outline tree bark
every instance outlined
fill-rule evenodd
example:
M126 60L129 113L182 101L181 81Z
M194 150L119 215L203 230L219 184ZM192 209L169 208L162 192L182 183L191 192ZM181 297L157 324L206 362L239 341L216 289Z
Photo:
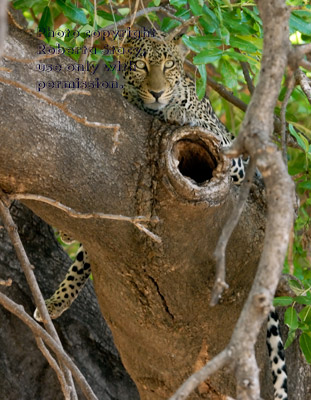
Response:
M117 89L93 90L91 96L73 95L66 98L70 111L93 122L121 124L118 144L112 129L88 127L71 118L60 106L65 89L49 89L44 92L52 101L41 98L35 93L36 81L70 81L83 76L64 71L73 61L61 56L41 61L54 65L61 64L64 72L39 72L34 64L20 63L3 58L2 65L12 70L2 74L1 98L6 100L1 110L0 151L0 187L8 194L36 194L56 200L82 213L99 212L132 217L145 216L151 220L144 226L162 239L160 244L128 221L118 221L95 218L85 220L73 217L53 206L36 201L23 201L27 206L51 225L69 233L84 244L91 258L95 290L101 311L110 328L125 367L137 385L141 400L163 400L168 398L187 377L224 348L228 342L252 283L258 263L264 236L266 208L264 187L258 180L254 183L245 209L227 247L227 281L230 286L219 305L212 308L208 306L215 275L213 253L222 228L238 197L239 189L231 184L228 171L229 162L218 150L217 145L211 136L194 128L180 128L151 121L150 117L126 103ZM234 377L227 371L220 371L189 398L221 399L224 394L235 397ZM34 58L39 42L21 31L12 30L4 54L22 58ZM264 370L268 369L267 356L261 340L258 355L259 366ZM267 399L271 398L271 379L263 375L262 387ZM37 271L42 263L42 257L39 262L33 261ZM55 287L55 278L51 274L51 286ZM74 307L66 314L75 315ZM203 176L199 173L202 169L206 172Z

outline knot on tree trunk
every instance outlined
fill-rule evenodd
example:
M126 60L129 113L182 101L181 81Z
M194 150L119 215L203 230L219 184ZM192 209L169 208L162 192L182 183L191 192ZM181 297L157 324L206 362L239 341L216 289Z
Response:
M164 167L166 171L166 182L175 193L186 201L197 202L205 202L211 206L216 206L221 204L227 196L230 189L230 177L229 173L230 161L222 152L218 140L213 133L198 127L183 126L178 128L172 132L167 133L162 143L162 147L161 152L164 159Z

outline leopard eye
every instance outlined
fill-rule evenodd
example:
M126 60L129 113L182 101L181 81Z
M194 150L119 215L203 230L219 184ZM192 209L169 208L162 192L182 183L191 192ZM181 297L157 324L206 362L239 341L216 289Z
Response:
M164 67L167 68L172 68L174 65L174 61L172 60L167 60L166 62L165 60Z
M136 64L137 68L141 69L145 69L146 65L144 61L140 60L139 60L135 62L137 63Z

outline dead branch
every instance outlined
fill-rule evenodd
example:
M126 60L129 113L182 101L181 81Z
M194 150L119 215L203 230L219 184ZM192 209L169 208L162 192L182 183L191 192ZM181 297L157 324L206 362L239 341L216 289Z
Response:
M62 370L61 369L52 355L46 347L43 341L40 337L36 337L36 342L38 347L48 362L51 367L55 372L61 385L62 390L65 398L65 400L70 400L70 389L67 384L65 377Z
M247 62L243 61L241 61L240 64L242 68L243 74L248 88L250 93L252 94L255 88L252 80L249 73L249 65Z
M311 82L304 72L299 69L298 68L295 72L295 77L299 84L301 88L305 94L310 104L311 104Z
M74 218L87 219L95 218L129 222L145 233L154 240L159 243L161 243L161 238L157 235L148 230L148 229L141 224L144 222L158 222L158 219L155 217L151 219L143 216L130 217L121 215L106 214L97 212L87 213L82 213L75 210L53 199L44 196L31 194L15 194L8 197L12 200L32 200L39 201L44 203L49 204L65 212L69 215Z
M286 118L286 110L290 97L295 86L295 77L292 71L289 74L285 96L282 105L280 115L282 128L281 137L281 141L283 160L285 164L286 166L287 164L287 139Z
M196 389L198 385L204 381L214 373L224 366L231 360L231 355L226 348L203 367L203 368L189 377L180 387L169 400L184 400Z
M60 344L56 341L37 323L25 312L23 307L10 300L7 296L0 292L0 304L5 308L24 322L32 331L36 337L40 337L51 349L68 369L71 371L75 379L79 385L83 393L88 400L98 400L96 396L79 370L70 358L64 351Z
M218 302L223 292L223 290L229 288L225 280L226 273L225 266L225 253L228 242L231 236L233 231L237 224L239 220L243 210L249 194L250 188L252 184L254 175L256 168L256 161L253 159L251 159L247 169L245 178L241 187L239 198L232 213L224 226L216 248L214 253L216 261L216 275L215 282L211 297L210 305L215 306Z

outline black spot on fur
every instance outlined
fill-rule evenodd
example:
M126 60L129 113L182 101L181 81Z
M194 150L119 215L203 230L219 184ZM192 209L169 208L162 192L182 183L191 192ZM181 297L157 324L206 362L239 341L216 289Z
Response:
M84 266L84 270L86 270L90 268L90 264L89 263L85 263Z
M67 292L64 296L66 298L70 297L69 296Z
M74 272L77 272L78 270L77 266L75 264L72 268L73 273Z
M77 274L81 275L82 274L84 273L84 269L83 268L79 270L78 270Z
M77 255L76 259L81 262L82 260L83 262L84 254L83 256L83 251L80 251Z
M73 281L74 279L75 278L71 275L70 274L67 278L68 281Z
M72 284L71 284L68 286L72 289L74 289L76 287Z
M272 352L272 348L269 342L267 342L267 346L269 355L270 358Z

